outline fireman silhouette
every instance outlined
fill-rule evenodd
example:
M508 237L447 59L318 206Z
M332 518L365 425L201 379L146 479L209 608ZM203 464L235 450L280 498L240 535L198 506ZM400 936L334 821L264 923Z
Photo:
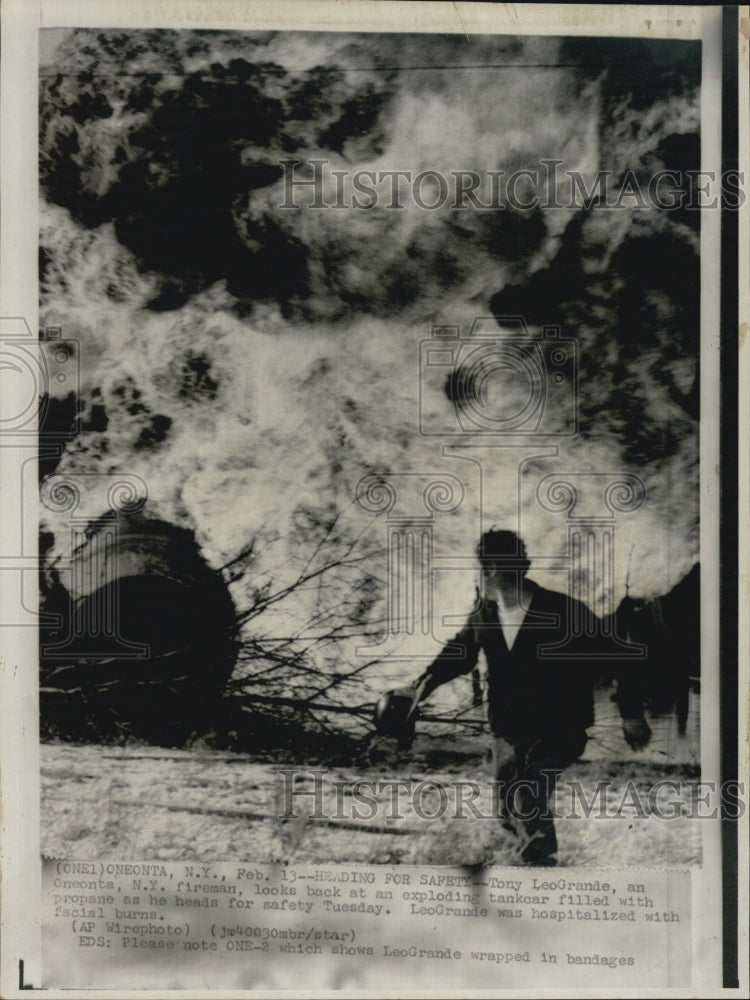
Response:
M399 738L401 747L411 745L420 705L437 687L475 669L481 650L485 654L487 669L487 701L498 815L509 829L519 832L519 819L527 835L522 857L525 862L540 865L556 865L557 840L549 805L559 773L581 756L587 741L587 728L594 724L594 678L607 667L594 615L580 603L564 595L544 589L525 578L530 565L523 541L512 531L490 530L483 535L476 550L483 576L478 601L462 630L450 641L422 675L409 687L391 692L381 699L375 714L379 729ZM638 750L648 743L651 733L644 716L644 694L640 672L624 670L620 676L617 696L625 738L631 747Z

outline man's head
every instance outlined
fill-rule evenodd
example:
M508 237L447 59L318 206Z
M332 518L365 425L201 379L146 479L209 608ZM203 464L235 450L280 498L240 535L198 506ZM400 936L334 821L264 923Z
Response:
M493 577L517 581L525 576L530 566L524 543L515 532L506 530L497 530L493 528L483 534L477 546L476 553L484 574Z

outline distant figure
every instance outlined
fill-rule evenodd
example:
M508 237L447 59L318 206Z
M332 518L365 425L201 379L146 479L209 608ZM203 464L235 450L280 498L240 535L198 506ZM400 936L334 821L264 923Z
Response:
M496 782L498 815L509 829L516 830L513 817L522 817L528 841L521 854L525 862L538 865L556 865L557 838L548 806L559 773L581 756L587 741L586 729L594 723L593 681L602 668L601 637L594 648L594 615L580 603L564 595L544 589L525 578L530 565L523 541L512 531L490 530L483 535L476 550L482 571L482 585L477 606L462 629L411 687L392 692L391 702L382 704L379 713L392 735L399 735L406 746L418 716L418 705L440 685L475 669L481 650L486 656L488 719L491 731L494 778ZM617 696L626 741L633 749L646 746L652 734L644 717L644 699L638 671L622 671ZM560 652L545 648L565 642Z

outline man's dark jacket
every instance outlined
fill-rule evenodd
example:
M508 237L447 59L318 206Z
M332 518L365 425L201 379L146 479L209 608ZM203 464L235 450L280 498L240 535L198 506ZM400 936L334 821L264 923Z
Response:
M450 641L417 682L426 681L422 699L440 685L469 672L476 666L480 651L484 651L487 663L487 682L488 720L493 733L516 743L553 732L585 730L594 723L593 684L596 676L614 672L606 654L615 648L602 635L601 622L584 605L562 594L550 591L527 581L532 595L528 611L511 650L506 645L495 602L482 598L463 629ZM620 669L618 696L620 711L624 718L642 716L644 701L639 670Z

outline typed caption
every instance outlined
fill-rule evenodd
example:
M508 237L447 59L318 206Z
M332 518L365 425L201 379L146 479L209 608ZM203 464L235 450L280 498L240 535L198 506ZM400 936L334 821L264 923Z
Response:
M561 870L493 868L475 871L440 867L367 866L296 866L241 863L151 862L138 863L46 861L44 865L44 987L78 988L122 985L179 988L195 982L197 974L209 988L338 988L348 985L421 987L439 980L444 986L490 988L498 983L498 968L508 988L553 983L559 986L687 986L690 982L690 873L649 871L574 872Z

